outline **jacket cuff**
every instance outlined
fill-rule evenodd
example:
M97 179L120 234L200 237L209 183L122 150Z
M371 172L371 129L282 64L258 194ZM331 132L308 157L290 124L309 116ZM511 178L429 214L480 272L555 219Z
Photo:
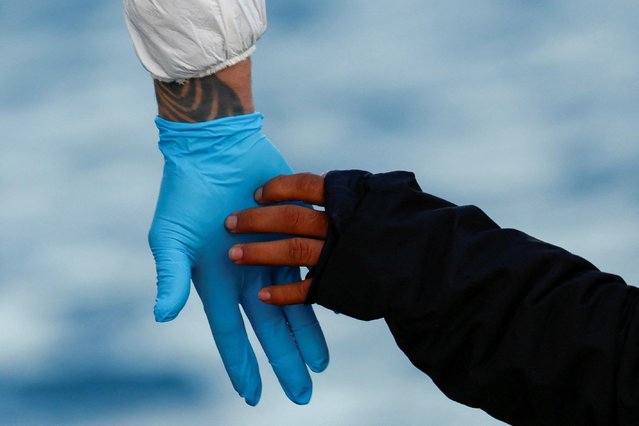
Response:
M389 258L411 244L411 238L398 226L406 217L403 210L419 197L425 209L455 206L447 201L422 193L413 173L401 171L377 174L359 170L331 171L325 178L325 208L329 221L328 235L317 266L306 275L313 278L306 302L319 304L335 311L363 320L377 319L386 316L394 305L393 301L403 292L402 277L407 271L397 271L398 263ZM429 200L424 205L424 196Z
M324 181L325 187L324 195L325 199L325 210L329 220L329 230L317 265L310 270L305 278L314 278L305 303L309 304L318 303L337 311L337 307L327 306L335 304L334 299L339 297L339 289L328 284L323 287L321 293L319 289L321 281L334 248L340 239L342 233L355 213L360 202L366 194L365 181L371 173L359 170L350 170L348 171L332 171L327 174Z

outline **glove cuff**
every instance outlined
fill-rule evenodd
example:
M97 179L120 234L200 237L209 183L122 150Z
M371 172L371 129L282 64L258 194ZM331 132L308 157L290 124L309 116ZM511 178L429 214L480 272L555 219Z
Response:
M225 117L203 122L173 122L157 116L155 122L159 132L159 148L166 155L177 155L196 154L200 152L206 152L226 150L231 146L255 135L261 135L263 116L259 111L254 113Z

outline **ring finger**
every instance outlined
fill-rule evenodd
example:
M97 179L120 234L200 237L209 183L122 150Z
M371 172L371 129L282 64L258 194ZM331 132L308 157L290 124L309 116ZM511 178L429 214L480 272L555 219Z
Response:
M267 242L260 242L245 244L239 244L232 247L229 252L229 256L232 261L237 264L248 265L271 265L294 266L315 266L318 262L324 241L307 238L292 238Z

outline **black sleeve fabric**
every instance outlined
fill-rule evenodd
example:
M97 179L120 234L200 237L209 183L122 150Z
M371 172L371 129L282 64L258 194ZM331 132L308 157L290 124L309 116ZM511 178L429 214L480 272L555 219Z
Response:
M384 318L398 345L416 367L425 372L450 399L481 409L504 422L521 425L639 425L639 320L637 312L638 289L627 285L620 277L602 272L587 261L560 248L538 240L516 230L501 228L475 206L458 206L422 192L412 173L398 172L374 175L361 171L330 172L325 179L326 210L330 223L329 235L314 275L308 301L362 320Z

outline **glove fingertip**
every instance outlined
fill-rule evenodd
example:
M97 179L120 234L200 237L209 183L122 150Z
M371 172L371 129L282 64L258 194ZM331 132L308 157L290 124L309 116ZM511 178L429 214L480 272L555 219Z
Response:
M172 311L164 309L159 308L157 304L154 308L154 313L155 321L159 323L162 323L171 321L177 317L179 313L179 310L175 311Z
M312 360L307 363L307 365L312 372L316 373L320 373L326 370L329 364L330 358L327 352L325 356L325 357L317 359Z
M312 386L306 386L300 389L294 394L287 393L288 398L293 402L298 405L306 405L310 402L312 395Z
M159 291L163 288L172 288L168 286L158 286L158 296L154 308L154 316L156 322L167 322L176 318L185 305L189 294L188 287L184 288L177 288L172 292Z
M310 370L316 373L324 371L329 366L330 357L328 347L320 325L315 316L312 307L304 305L292 305L284 308L286 314L294 335L301 354L306 364Z
M305 330L296 333L296 336L300 345L306 363L310 370L316 373L319 373L327 369L330 361L330 354L322 331L318 322L316 325Z
M247 405L254 407L258 404L261 398L261 382L258 387L254 388L248 395L241 395L244 399Z
M246 337L236 340L237 336L232 340L222 339L214 334L219 351L232 384L239 396L243 398L248 405L255 406L259 403L261 397L262 385L258 364L253 351Z

